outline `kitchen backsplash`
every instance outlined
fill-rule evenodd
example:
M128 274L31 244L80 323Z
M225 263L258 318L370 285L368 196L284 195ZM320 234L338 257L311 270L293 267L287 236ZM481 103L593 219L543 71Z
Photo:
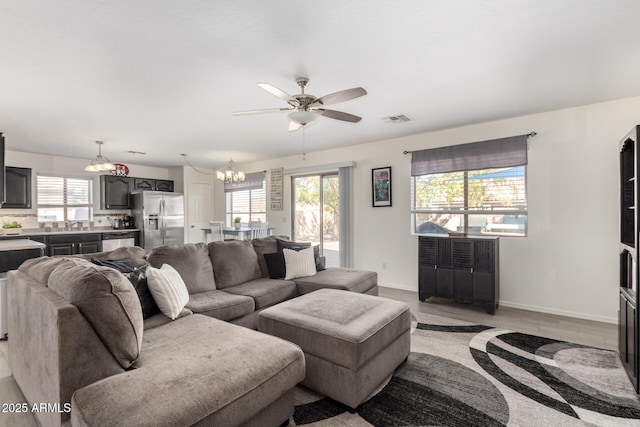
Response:
M23 229L36 229L41 227L37 220L37 215L34 213L16 214L0 215L0 227L4 224L11 223L15 221L21 224ZM110 226L110 224L106 217L116 218L130 214L130 210L112 210L107 213L99 212L101 213L94 213L93 218L94 227L101 227ZM59 221L61 228L63 225L63 221Z

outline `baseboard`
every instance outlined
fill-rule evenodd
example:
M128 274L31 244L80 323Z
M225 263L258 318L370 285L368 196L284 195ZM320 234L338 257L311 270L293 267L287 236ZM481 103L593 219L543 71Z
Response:
M414 292L418 293L418 289L411 287L393 283L384 282L380 282L379 281L378 286L396 289Z
M543 307L517 303L501 300L500 299L499 305L503 307L507 307L543 313L575 318L613 324L617 324L619 319L603 316L599 316L576 312L554 309Z

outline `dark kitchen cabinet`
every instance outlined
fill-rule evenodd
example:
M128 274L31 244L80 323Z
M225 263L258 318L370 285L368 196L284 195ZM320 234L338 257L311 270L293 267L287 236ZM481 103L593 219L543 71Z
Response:
M7 166L5 169L5 202L2 204L2 208L21 209L29 209L32 207L31 194L31 180L32 172L30 168L14 167Z
M156 191L173 192L174 192L174 181L168 180L155 180L155 187Z
M71 255L93 253L102 251L102 246L101 235L98 233L84 233L82 234L65 234L52 236L48 236L48 244L49 256L62 255Z
M640 392L640 384L638 380L638 372L640 360L639 351L640 326L637 309L638 277L639 272L638 259L638 215L637 204L638 194L637 190L638 164L640 160L637 143L640 132L640 126L636 126L624 137L619 146L620 166L620 234L619 252L620 260L619 291L619 353L621 361L636 392Z
M130 209L131 207L130 197L131 189L131 178L126 177L107 175L102 175L100 178L101 192L101 209Z
M153 179L139 178L133 178L133 189L136 190L155 190L155 180Z
M499 298L499 277L498 258L499 238L468 238L419 236L419 299L423 301L433 296L439 297L450 298L462 303L480 303L488 313L493 314L498 306Z
M146 190L157 191L174 192L174 181L168 180L160 180L144 178L133 178L133 190Z

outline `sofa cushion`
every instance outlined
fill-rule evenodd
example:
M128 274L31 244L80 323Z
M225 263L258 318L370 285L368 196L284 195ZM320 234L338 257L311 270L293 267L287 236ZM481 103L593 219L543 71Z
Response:
M296 287L295 283L290 281L267 279L260 278L242 284L225 289L226 292L238 295L245 295L253 298L255 302L255 308L256 310L273 305L292 298L296 296Z
M173 320L169 318L160 312L144 320L144 330L146 331L172 322L185 316L194 314L193 312L187 308L184 308L180 313L177 318L178 319ZM135 368L136 364L135 362L133 366Z
M210 257L218 289L223 289L241 284L261 277L261 273L256 253L250 241L232 240L221 242L213 242L208 245Z
M241 317L251 313L255 310L255 304L254 299L248 296L238 295L233 294L220 290L214 290L195 294L191 294L187 306L191 311L226 321Z
M316 274L316 267L314 259L313 249L309 246L308 248L299 250L298 251L290 249L283 249L283 252L285 260L285 269L286 271L285 280L290 280L296 278L311 276Z
M143 425L156 426L189 426L193 425L234 426L243 424L291 389L305 377L304 355L297 346L277 338L212 318L195 314L146 332L143 351L136 369L103 380L78 390L73 396L71 416L73 425L101 426L110 425L133 426Z
M313 247L314 259L315 263L315 267L317 271L321 271L325 269L324 263L321 258L319 254L319 245L314 245L312 246L310 242L293 242L277 239L277 243L278 251L281 252L286 248L287 249L297 250L298 251L309 247Z
M90 262L80 258L50 257L45 256L43 257L29 259L22 263L18 268L18 270L23 272L40 284L47 286L51 273L58 267L62 265L72 266L83 265L91 265Z
M143 315L143 320L161 312L155 301L148 286L147 276L146 274L148 266L145 265L136 269L133 271L125 274L125 276L132 284L137 294L141 304Z
M80 312L92 326L97 334L113 356L123 368L127 368L138 358L142 342L143 328L142 310L136 293L131 283L119 272L111 268L94 266L90 263L85 262L78 266L61 265L52 272L49 278L49 288L68 301L76 306Z
M280 235L278 236L270 236L263 238L253 239L251 242L258 257L258 261L262 276L264 278L270 277L269 272L264 255L278 252L277 240L281 240L285 241L289 240L287 236Z
M160 268L164 264L169 264L179 273L185 283L190 294L217 289L207 247L204 243L198 243L196 244L181 244L160 246L152 250L147 259L150 265L156 268Z
M173 267L168 264L163 264L160 269L149 266L147 272L149 289L161 312L172 320L176 319L189 300L189 294L185 284L180 275Z
M329 268L319 272L314 276L299 278L294 280L297 286L298 295L306 294L319 289L329 288L334 289L339 289L362 293L366 293L370 289L377 286L377 272L342 268Z
M276 252L274 253L266 253L263 255L265 263L266 263L268 272L268 277L272 279L283 279L286 274L285 260L283 252Z

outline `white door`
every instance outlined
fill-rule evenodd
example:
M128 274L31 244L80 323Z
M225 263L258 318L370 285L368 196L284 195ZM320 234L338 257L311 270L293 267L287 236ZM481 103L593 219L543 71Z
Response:
M214 220L213 215L213 187L212 183L189 181L187 185L187 207L188 211L187 216L188 243L206 242L205 235L201 228L209 228L209 221Z

